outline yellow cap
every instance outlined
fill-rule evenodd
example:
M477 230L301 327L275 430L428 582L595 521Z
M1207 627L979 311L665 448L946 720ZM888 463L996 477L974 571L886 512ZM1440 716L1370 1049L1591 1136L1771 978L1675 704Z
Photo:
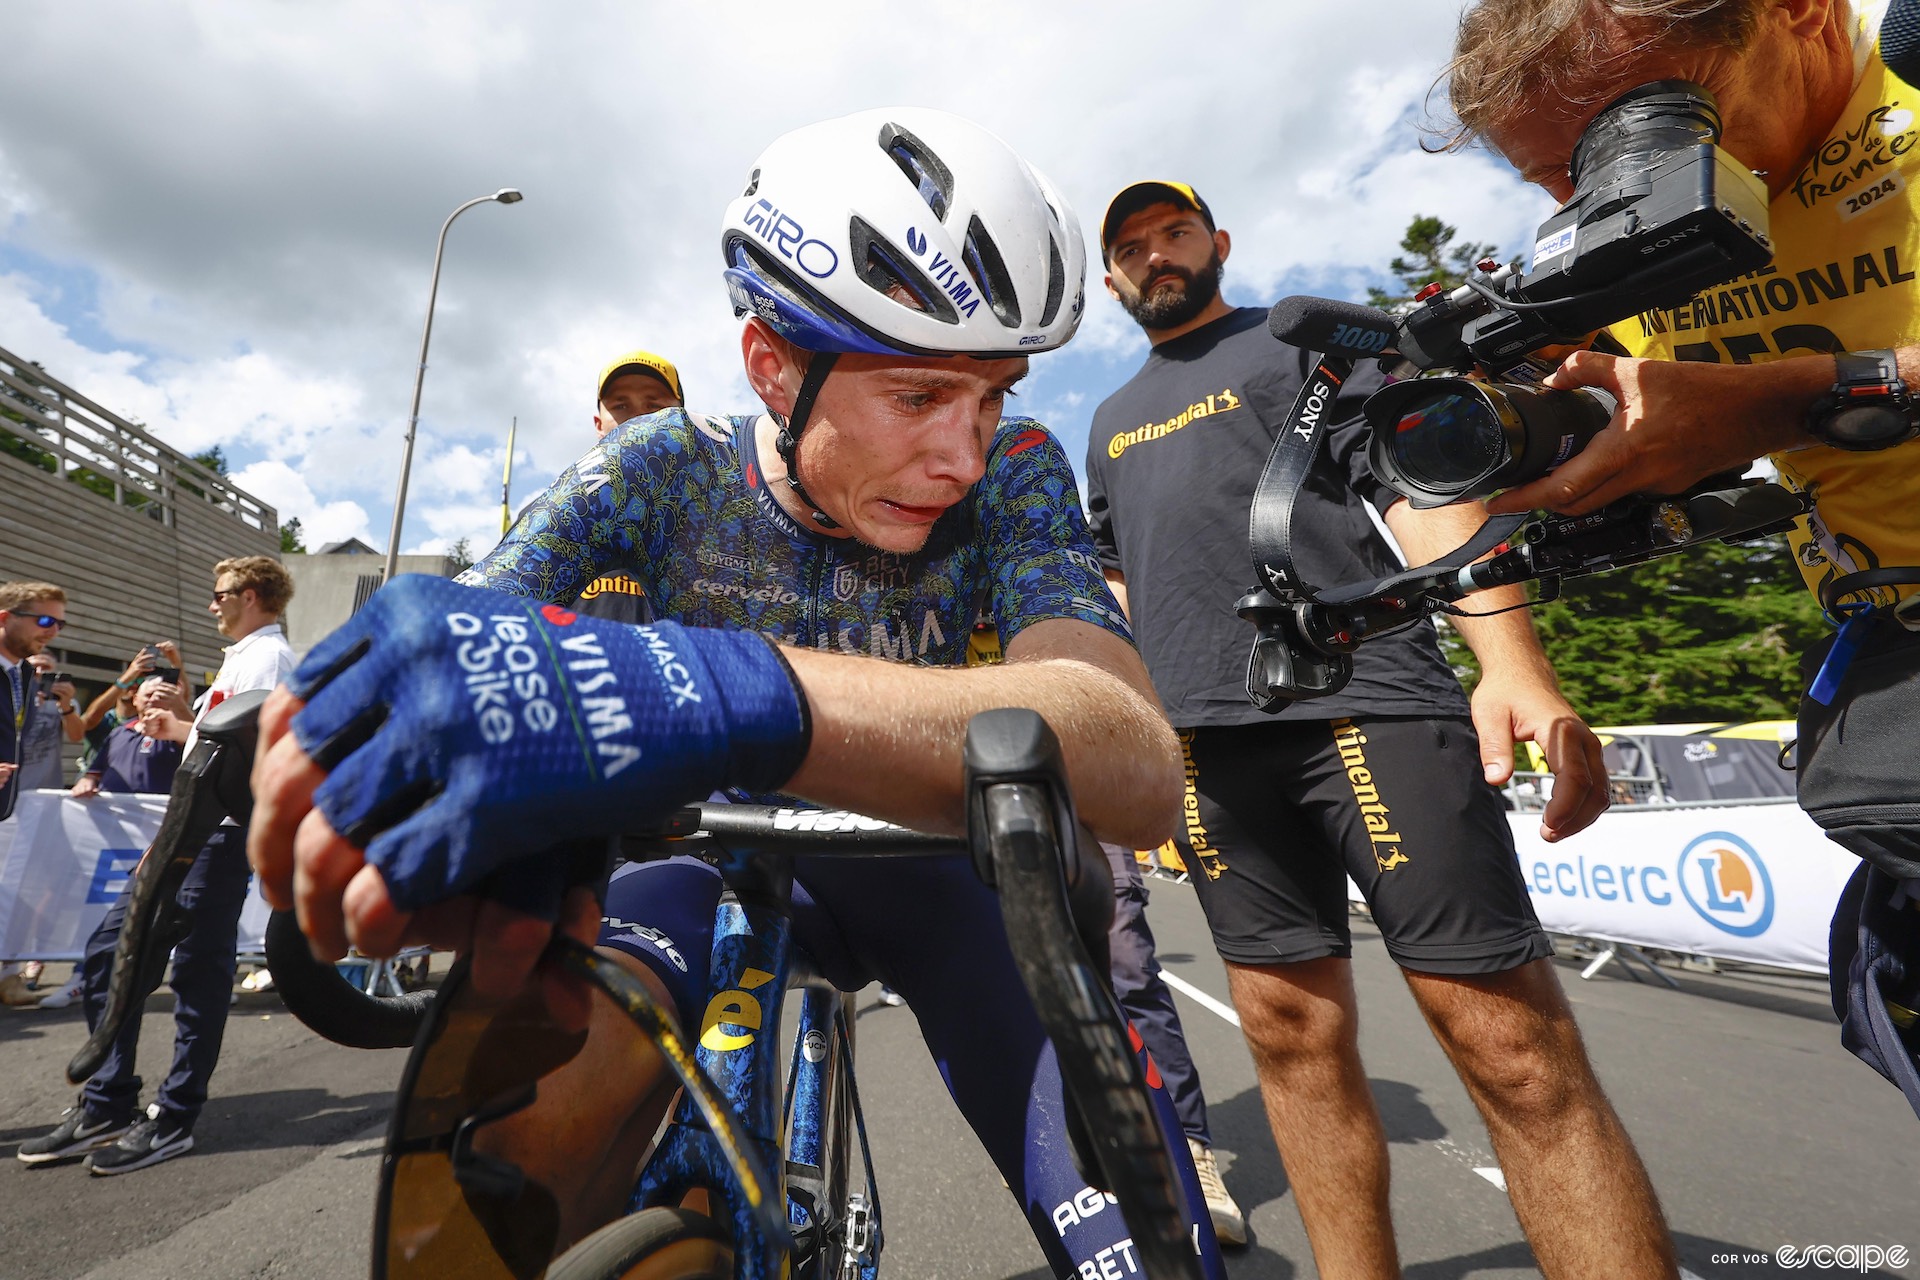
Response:
M619 356L603 370L597 384L596 405L603 396L609 383L616 377L628 372L636 372L656 377L665 383L677 399L683 403L685 398L677 369L671 362L660 356L643 350L635 350Z
M1121 190L1110 202L1101 222L1101 248L1103 262L1108 257L1112 240L1125 220L1140 210L1161 202L1188 208L1199 214L1211 230L1215 227L1213 216L1207 204L1189 184L1166 180L1146 180L1133 183Z

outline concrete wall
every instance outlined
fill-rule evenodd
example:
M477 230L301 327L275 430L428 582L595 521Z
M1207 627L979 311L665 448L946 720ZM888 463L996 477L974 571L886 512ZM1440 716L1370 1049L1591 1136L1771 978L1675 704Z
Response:
M284 619L291 645L301 653L347 620L365 595L377 587L384 563L383 556L354 554L288 554L282 557L295 583L296 592ZM451 577L460 570L452 559L442 556L398 556L397 571Z

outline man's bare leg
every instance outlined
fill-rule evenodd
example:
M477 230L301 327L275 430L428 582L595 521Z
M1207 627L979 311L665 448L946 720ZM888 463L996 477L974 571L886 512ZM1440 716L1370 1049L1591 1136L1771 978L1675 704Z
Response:
M586 1043L574 1059L540 1081L537 1097L529 1107L483 1129L479 1147L517 1163L529 1178L553 1191L562 1212L556 1254L625 1211L642 1159L677 1089L657 1049L626 1015L606 999L596 997ZM675 1007L662 982L653 972L621 950L603 947L596 950L635 975L666 1010Z
M1389 1164L1385 1134L1357 1049L1358 1020L1350 960L1327 958L1275 966L1227 965L1233 1001L1254 1058L1265 1109L1323 1280L1368 1280L1399 1275L1388 1200Z
M1445 976L1403 971L1416 1000L1481 1113L1502 1168L1513 1208L1547 1278L1601 1276L1674 1277L1677 1258L1651 1182L1630 1140L1593 1073L1572 1014L1550 961L1543 959L1498 975Z

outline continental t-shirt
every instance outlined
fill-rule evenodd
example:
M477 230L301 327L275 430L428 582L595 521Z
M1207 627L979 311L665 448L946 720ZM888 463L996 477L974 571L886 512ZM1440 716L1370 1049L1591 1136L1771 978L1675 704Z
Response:
M575 611L592 617L634 625L653 621L644 588L630 573L617 572L600 576L589 583L572 606Z
M1235 603L1253 582L1248 540L1249 505L1273 442L1315 357L1271 338L1262 309L1243 308L1153 349L1141 371L1097 408L1091 429L1087 465L1089 521L1104 566L1124 574L1134 634L1171 722L1178 727L1256 723L1270 719L1248 703L1244 678L1255 629L1235 614ZM1324 588L1398 572L1400 563L1369 517L1364 502L1383 510L1399 497L1377 480L1367 463L1360 403L1382 382L1369 361L1358 367L1340 397L1323 453L1299 501L1295 559L1310 582ZM1351 683L1340 694L1296 704L1279 714L1285 719L1328 719L1358 715L1455 715L1468 710L1464 693L1440 654L1429 623L1360 646Z
M1887 3L1861 5L1857 28L1855 92L1809 164L1769 206L1775 257L1770 267L1698 295L1688 305L1650 312L1615 326L1612 331L1635 356L1745 364L1821 353L1874 350L1920 343L1920 94L1888 70L1880 57L1879 34ZM1920 439L1887 450L1855 453L1817 445L1771 456L1785 483L1814 495L1816 510L1789 535L1801 573L1815 593L1833 577L1860 569L1920 565ZM1876 598L1890 604L1896 592L1885 589Z

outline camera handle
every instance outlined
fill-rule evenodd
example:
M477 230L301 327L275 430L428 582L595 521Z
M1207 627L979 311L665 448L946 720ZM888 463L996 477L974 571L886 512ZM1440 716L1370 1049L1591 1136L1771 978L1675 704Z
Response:
M1238 603L1236 612L1259 628L1248 666L1248 696L1257 708L1271 714L1300 699L1328 696L1344 688L1352 676L1352 653L1362 641L1412 625L1474 587L1437 598L1431 593L1458 585L1466 568L1506 542L1527 520L1520 516L1494 517L1467 543L1434 561L1385 578L1320 592L1301 574L1291 555L1295 505L1318 459L1339 392L1354 368L1354 359L1323 354L1303 385L1274 442L1250 507L1248 539L1257 583Z

